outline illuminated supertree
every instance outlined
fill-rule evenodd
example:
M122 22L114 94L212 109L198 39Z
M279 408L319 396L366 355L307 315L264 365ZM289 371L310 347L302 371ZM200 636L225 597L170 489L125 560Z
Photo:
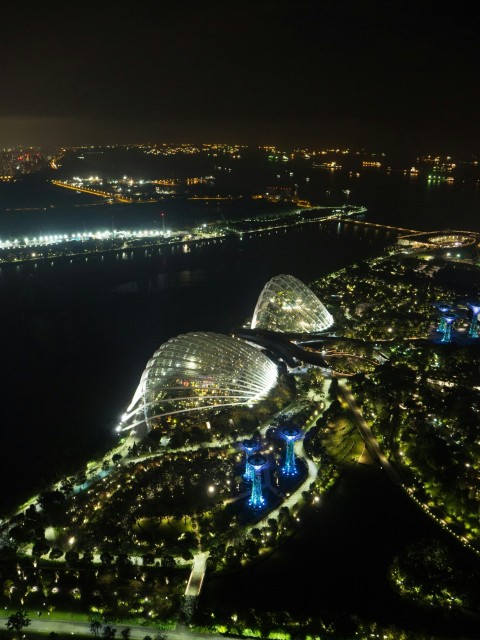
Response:
M255 440L251 439L247 439L242 442L242 446L245 452L245 468L243 476L243 479L247 481L253 481L254 477L253 469L249 463L249 458L259 447L259 443Z
M440 322L438 326L437 331L441 333L445 333L446 327L445 319L445 315L450 311L452 307L449 303L443 302L439 302L434 305L440 313Z
M262 494L262 478L261 471L267 461L264 455L257 453L248 458L248 463L252 468L254 474L253 479L250 499L248 503L251 508L256 509L262 509L265 505L265 500Z
M456 320L457 316L454 314L448 313L450 314L445 314L444 318L445 322L445 330L441 342L446 343L451 341L451 331L453 322Z
M284 465L281 470L284 476L294 476L298 474L294 450L294 442L300 438L302 434L301 430L296 427L284 427L281 431L282 436L286 442L286 453Z
M472 318L469 330L468 335L473 338L478 338L478 316L480 312L480 302L476 301L474 302L467 302L467 306L469 307L472 312Z

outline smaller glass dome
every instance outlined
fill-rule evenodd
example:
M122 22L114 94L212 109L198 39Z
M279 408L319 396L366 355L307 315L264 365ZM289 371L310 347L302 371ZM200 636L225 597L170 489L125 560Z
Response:
M290 275L278 275L267 282L259 297L251 323L251 329L258 328L284 333L314 333L324 331L333 325L333 317L309 287L296 278Z

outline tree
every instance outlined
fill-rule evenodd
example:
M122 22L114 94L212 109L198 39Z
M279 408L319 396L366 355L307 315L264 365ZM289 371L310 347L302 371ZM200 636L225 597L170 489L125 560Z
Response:
M130 558L127 554L122 552L118 554L116 561L116 566L119 568L124 568L132 565Z
M102 626L99 620L95 619L94 618L91 622L90 627L90 631L95 635L93 636L98 637L101 626Z
M100 556L101 563L105 566L107 566L111 565L113 561L113 557L108 551L104 551Z
M11 615L7 620L6 625L8 629L14 631L21 632L23 628L27 627L32 623L25 609L20 609L15 613Z
M10 579L8 579L4 581L3 586L3 595L9 599L11 602L12 593L15 588L16 588L13 581Z
M168 569L172 569L176 566L176 562L173 556L169 555L164 555L161 560L161 566L164 568Z
M70 568L76 566L78 562L79 558L79 553L74 550L70 550L65 553L65 561L68 567Z
M94 556L92 551L90 550L85 550L83 554L82 560L83 564L88 564L88 565L92 564L94 560Z
M335 399L337 398L339 391L339 384L338 380L336 377L332 378L328 393L329 393L330 398Z
M38 502L44 511L50 513L58 511L63 505L65 500L65 495L63 492L56 490L52 491L48 491L41 494L38 500Z
M45 540L37 542L33 545L32 551L33 556L38 558L49 553L50 549L49 545L47 544Z
M142 561L144 566L154 564L155 560L155 556L154 555L150 553L147 553L142 556Z
M9 534L10 539L17 543L26 543L30 542L33 537L33 533L31 529L21 525L18 525L11 528Z

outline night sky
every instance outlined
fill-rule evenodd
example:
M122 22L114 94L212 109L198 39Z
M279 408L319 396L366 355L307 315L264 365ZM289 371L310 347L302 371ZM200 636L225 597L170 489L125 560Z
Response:
M2 63L0 114L0 146L11 144L56 144L158 141L216 141L283 144L392 146L442 150L461 148L476 150L479 142L478 109L480 104L479 41L476 2L453 2L444 10L437 2L389 0L258 0L254 1L192 0L120 3L106 2L57 3L48 0L33 4L9 2L3 9L0 27L0 51Z

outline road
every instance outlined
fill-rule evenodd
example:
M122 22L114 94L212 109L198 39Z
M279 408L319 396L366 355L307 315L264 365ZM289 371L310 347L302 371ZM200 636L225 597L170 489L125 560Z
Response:
M82 622L63 620L53 620L46 618L38 618L32 616L30 626L25 630L44 634L48 634L52 632L63 635L91 635L93 639L94 637L90 629L90 622ZM208 638L211 640L219 640L225 637L212 634L204 634L191 631L187 626L181 625L177 625L176 629L166 632L166 634L169 640L192 640ZM128 626L131 631L131 640L143 640L147 634L153 638L159 630L153 627L134 625L117 625L113 625L117 630L117 637L119 637L122 629ZM7 616L0 613L0 629L6 625Z
M192 570L188 582L185 593L185 596L193 596L195 597L199 595L202 585L206 570L206 565L209 553L208 551L195 554Z
M355 400L354 396L344 382L340 380L339 385L339 390L356 419L357 425L368 450L372 456L380 465L392 482L397 485L403 486L403 481L398 473L383 453L371 430Z

